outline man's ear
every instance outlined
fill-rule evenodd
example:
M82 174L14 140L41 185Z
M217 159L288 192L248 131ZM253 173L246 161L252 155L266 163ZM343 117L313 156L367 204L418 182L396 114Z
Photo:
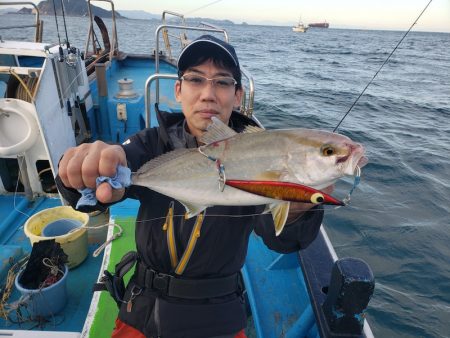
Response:
M240 88L235 91L235 98L234 107L240 107L243 93L243 89L241 88Z
M180 103L181 101L181 82L182 81L178 80L175 82L175 86L174 88L176 101Z

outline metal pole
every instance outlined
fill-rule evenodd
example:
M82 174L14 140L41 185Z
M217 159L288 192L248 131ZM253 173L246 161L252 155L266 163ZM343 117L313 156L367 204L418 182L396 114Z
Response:
M145 127L148 128L150 127L151 117L151 95L150 90L151 84L154 80L163 79L172 79L177 80L178 76L174 74L153 74L146 80L145 87L145 112L146 114Z

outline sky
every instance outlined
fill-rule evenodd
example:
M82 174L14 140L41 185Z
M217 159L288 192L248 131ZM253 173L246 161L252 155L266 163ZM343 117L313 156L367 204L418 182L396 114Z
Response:
M113 0L117 10L144 10L150 13L159 14L164 10L170 10L183 14L187 17L204 17L216 19L228 19L236 23L287 25L294 25L300 19L305 23L326 21L330 23L330 28L384 29L393 30L407 30L425 7L430 0L375 0L371 1L363 0L275 0L270 1L256 0L157 0L150 1L137 0ZM434 0L413 29L417 31L435 31L450 32L450 0Z

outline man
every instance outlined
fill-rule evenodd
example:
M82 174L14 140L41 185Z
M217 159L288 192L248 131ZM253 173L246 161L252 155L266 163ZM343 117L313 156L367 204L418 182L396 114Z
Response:
M201 216L186 220L175 215L184 215L184 207L177 201L143 187L133 186L126 189L113 190L108 183L103 183L96 188L96 196L99 202L94 209L104 209L110 204L126 198L137 198L141 202L136 224L136 241L138 256L136 271L126 289L113 337L245 337L246 314L239 272L244 263L250 233L254 231L261 236L268 247L280 252L292 252L306 247L317 235L323 216L323 211L305 213L312 205L292 204L287 224L280 236L276 237L271 215L262 214L263 206L230 207L218 206L207 209L209 215L227 215L235 217ZM239 64L234 48L224 41L205 35L195 40L182 51L178 61L178 80L175 85L175 97L181 104L183 114L162 113L160 127L144 130L133 136L122 145L108 145L99 141L69 149L60 161L58 185L63 196L73 205L79 200L79 193L74 190L86 187L95 188L95 179L99 176L115 176L117 165L128 166L133 172L149 160L176 148L199 146L197 140L205 131L214 115L239 133L248 125L254 125L253 121L232 110L239 105L243 94Z

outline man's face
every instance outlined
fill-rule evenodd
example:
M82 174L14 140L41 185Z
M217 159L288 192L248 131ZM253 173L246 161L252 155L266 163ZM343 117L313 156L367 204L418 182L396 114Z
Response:
M240 105L242 94L242 89L236 90L234 85L228 88L223 88L214 85L211 81L207 81L206 85L197 88L186 81L177 81L175 85L175 94L177 101L181 103L182 109L186 119L189 131L193 136L198 137L204 133L207 127L211 122L211 117L215 116L227 125L233 108ZM191 75L198 75L209 78L226 77L233 77L231 72L215 65L210 59L201 64L187 69L184 74L186 76Z

